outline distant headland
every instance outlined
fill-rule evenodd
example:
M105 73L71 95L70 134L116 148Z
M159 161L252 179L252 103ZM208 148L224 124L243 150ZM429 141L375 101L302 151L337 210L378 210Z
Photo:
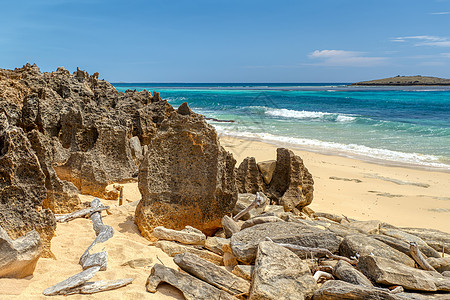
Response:
M403 76L397 75L399 76L382 79L368 81L364 81L351 84L353 85L362 86L407 86L416 85L421 86L425 85L430 86L441 86L443 85L450 86L450 79L446 79L442 78L427 76L422 76L418 75L414 76Z

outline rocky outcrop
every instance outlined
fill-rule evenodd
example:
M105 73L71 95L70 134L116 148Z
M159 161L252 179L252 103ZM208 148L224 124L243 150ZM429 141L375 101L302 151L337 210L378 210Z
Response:
M231 246L234 256L240 261L246 264L250 264L255 260L259 243L265 240L266 236L270 238L275 242L282 243L288 243L306 247L321 248L325 248L333 252L337 252L340 241L335 235L330 232L315 227L293 222L274 222L259 224L242 230L234 234L231 238Z
M240 193L255 193L258 191L263 192L274 202L283 206L286 211L293 211L296 209L300 210L311 203L313 199L313 186L314 182L312 176L304 165L302 159L291 151L284 148L277 148L277 159L275 163L257 164L255 159L251 157L244 160L237 169L237 180L238 188Z
M187 224L210 234L221 227L221 220L224 215L230 214L237 200L237 193L234 170L235 161L231 154L224 150L220 145L214 128L205 122L203 117L192 112L186 115L184 108L182 112L172 112L169 117L164 120L150 143L139 170L139 189L142 195L142 199L136 209L135 221L144 237L151 238L152 229L160 225L172 229L183 229Z
M0 130L0 223L4 229L12 239L18 238L35 229L39 234L43 244L43 256L51 256L50 245L50 241L53 236L56 226L56 222L53 214L50 210L42 208L43 202L47 195L45 185L45 176L40 167L39 161L22 129L14 126L10 126L5 122Z
M42 242L38 233L34 230L27 233L26 235L14 240L10 238L4 229L0 226L0 278L4 277L17 278L23 278L33 274L37 262L42 252Z

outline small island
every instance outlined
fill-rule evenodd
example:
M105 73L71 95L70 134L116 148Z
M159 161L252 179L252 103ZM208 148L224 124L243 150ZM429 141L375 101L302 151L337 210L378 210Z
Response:
M450 86L450 79L446 79L442 78L427 76L422 76L418 75L414 76L403 76L397 75L399 76L382 79L368 81L364 81L351 84L357 86Z

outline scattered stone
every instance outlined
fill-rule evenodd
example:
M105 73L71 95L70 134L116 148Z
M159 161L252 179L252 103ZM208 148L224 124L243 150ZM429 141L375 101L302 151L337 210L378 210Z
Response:
M224 253L222 249L225 244L230 244L230 240L228 239L217 237L208 237L205 242L205 248L219 255L223 255Z
M238 299L232 296L228 293L217 288L193 276L176 271L172 269L159 264L155 264L152 269L150 275L147 280L146 287L148 292L155 293L159 284L163 282L173 286L182 292L184 296L187 300L227 300Z
M236 215L246 208L252 203L254 202L256 198L256 194L245 193L243 194L238 194L238 200L233 210L233 215ZM263 194L262 193L263 200L260 206L254 208L247 213L243 215L240 219L244 220L244 221L254 217L262 214L268 206L268 203L271 201Z
M438 258L442 256L435 250L429 246L428 246L426 242L419 237L415 235L408 233L398 229L390 228L381 228L381 230L380 230L383 235L390 236L398 240L400 240L408 243L413 242L415 242L418 246L421 252L423 252L426 256Z
M450 271L450 257L443 257L437 258L431 257L427 259L427 262L437 271L441 273L445 272L446 271Z
M238 260L246 264L251 264L255 259L258 246L260 242L264 241L267 236L275 242L284 243L288 243L306 247L324 248L336 253L339 246L340 240L331 232L303 224L291 222L274 222L256 225L245 229L233 235L231 239L231 244L232 252Z
M313 300L329 300L352 299L356 300L363 299L369 299L398 300L405 299L393 294L391 294L388 290L360 285L358 285L339 280L329 280L323 284L320 288L314 292Z
M285 248L270 242L261 242L258 246L255 268L252 276L253 280L249 298L250 300L267 299L307 299L311 297L317 287L316 283L310 272L308 267L297 255Z
M200 257L216 264L217 265L221 265L223 262L222 257L216 254L209 251L198 249L191 246L187 246L179 244L174 242L166 241L156 241L155 246L159 248L167 254L172 257L178 254L188 252L196 255Z
M200 245L204 245L206 240L206 236L200 231L196 231L191 229L186 226L186 228L180 231L169 229L162 226L159 226L154 228L153 232L153 236L161 240L176 241L185 244Z
M222 219L222 226L224 230L226 238L229 238L234 234L240 231L241 229L237 222L227 215L225 215Z
M373 285L370 281L366 276L356 269L350 264L349 263L342 260L339 260L333 270L333 275L337 278L349 283L369 287L373 287Z
M0 278L6 277L11 278L23 278L33 274L38 260L42 252L42 242L39 235L35 230L28 232L25 236L12 240L4 229L0 225Z
M353 257L357 254L362 255L373 255L390 259L399 263L412 267L414 267L415 261L405 254L389 246L384 243L370 237L361 234L359 235L354 235L346 236L340 245L339 251L341 255L349 257Z
M254 265L237 265L233 268L232 273L235 274L235 275L250 281L252 280L252 276L254 269Z
M356 229L361 232L363 233L370 234L378 234L380 233L380 229L381 221L377 220L371 220L369 221L354 221L350 222L349 226Z
M406 289L428 291L450 291L450 279L446 279L438 273L434 273L414 268L394 261L386 258L368 255L364 255L359 258L359 262L357 268L372 280L378 283L386 285L401 285Z
M224 244L222 249L224 253L223 258L223 263L226 269L231 272L234 268L234 267L238 265L238 262L232 251L230 244Z
M266 161L257 163L258 168L264 180L265 184L269 185L271 181L276 167L276 161L274 160L268 160L270 161Z
M255 225L260 224L272 222L284 222L283 220L275 216L259 216L248 220L241 226L241 230L251 227Z
M214 264L207 261L193 254L187 253L174 255L174 261L181 269L198 278L208 283L233 295L245 293L249 291L250 287L250 283L243 279Z
M205 122L203 116L193 113L186 116L173 111L161 124L150 143L139 170L139 189L142 195L142 199L136 208L135 221L142 235L150 240L153 229L159 225L178 230L187 225L193 226L210 235L221 227L221 220L224 215L230 214L237 200L237 193L234 167L236 162L232 155L220 146L216 132L213 127Z
M282 216L284 216L286 212L284 211L284 207L280 205L267 205L265 209L264 210L264 215L273 215L283 219Z
M399 239L397 239L393 237L381 234L379 235L370 235L370 237L371 237L382 242L395 249L409 256L410 256L410 247L409 243Z
M116 289L127 285L132 283L133 278L125 278L127 279L109 280L102 280L94 282L87 282L81 285L82 286L75 287L66 292L64 295L81 294L92 294L105 291Z
M444 251L446 254L450 254L450 234L437 230L433 229L415 228L399 228L403 231L419 237L424 241L431 247L440 253Z
M343 218L345 217L329 213L319 212L315 212L313 216L316 217L321 217L326 218L337 223L340 223Z

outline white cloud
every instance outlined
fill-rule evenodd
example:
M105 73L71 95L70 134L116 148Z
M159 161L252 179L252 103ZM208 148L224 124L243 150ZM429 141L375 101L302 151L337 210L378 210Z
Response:
M417 36L412 36L396 37L391 39L391 41L396 42L400 42L415 41L415 46L431 46L446 47L450 47L450 39L444 37L425 35L419 35Z
M385 57L374 57L364 56L363 52L352 51L338 50L316 50L308 56L312 59L320 59L323 61L314 65L333 66L347 66L364 67L378 65L383 63L388 59Z
M450 53L441 53L442 56L448 58L450 58Z
M429 14L433 15L446 15L450 14L450 12L434 12Z

